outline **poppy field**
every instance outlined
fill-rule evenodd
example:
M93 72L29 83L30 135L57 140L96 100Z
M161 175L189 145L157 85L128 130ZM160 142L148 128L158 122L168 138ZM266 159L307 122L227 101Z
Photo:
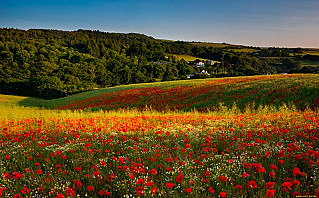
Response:
M265 106L274 106L279 107L284 104L289 105L293 105L298 109L303 110L307 108L315 109L319 107L319 75L303 74L297 75L279 75L227 78L208 80L179 81L146 85L141 84L136 86L127 86L127 89L115 90L111 92L101 89L96 96L78 98L64 103L62 100L56 100L56 109L93 109L106 110L127 109L135 108L141 110L147 108L151 108L157 111L177 110L188 111L194 110L203 111L218 111L220 104L232 109L235 104L242 112L247 108L257 108Z
M237 108L229 108L225 105L219 104L219 111L157 111L153 109L140 109L103 111L77 110L54 110L35 107L19 107L22 100L37 100L37 99L0 95L0 164L0 197L203 197L295 197L300 196L319 197L319 116L318 109L311 106L299 110L298 105L264 106L258 109L246 107L244 112ZM298 84L298 92L294 92L296 98L303 98L296 93L307 93L307 91L300 91L302 86ZM297 78L304 83L304 75ZM316 86L313 82L312 90L317 91ZM316 101L316 95L309 101Z

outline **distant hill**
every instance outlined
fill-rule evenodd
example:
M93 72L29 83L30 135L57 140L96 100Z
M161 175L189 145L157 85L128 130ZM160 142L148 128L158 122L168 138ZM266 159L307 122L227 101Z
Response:
M270 75L246 77L221 78L217 79L202 79L167 82L162 82L119 86L103 89L94 90L59 99L47 100L32 98L25 98L18 103L23 106L38 106L53 109L80 109L101 110L134 109L143 110L149 108L159 111L175 110L190 111L195 109L201 111L217 111L224 107L232 109L235 106L243 112L246 108L251 109L265 106L272 107L282 107L285 105L291 108L293 106L299 110L303 110L307 108L315 109L319 107L319 74L293 74L291 75Z
M39 29L24 30L0 28L0 93L33 96L50 99L61 97L93 89L129 84L165 81L183 80L189 77L198 78L257 75L284 72L316 72L316 64L308 62L307 68L302 68L306 60L299 60L304 56L302 49L287 49L271 48L263 49L227 44L191 43L180 41L172 41L156 39L142 34L130 33L111 33L94 30L61 31L57 30ZM196 59L205 61L198 66ZM268 57L280 57L280 59L272 59ZM214 60L215 65L210 61L205 60Z

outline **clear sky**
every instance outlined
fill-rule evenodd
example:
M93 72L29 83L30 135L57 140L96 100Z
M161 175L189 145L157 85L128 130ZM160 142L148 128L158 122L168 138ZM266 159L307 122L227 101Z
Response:
M298 47L312 47L319 48L319 0L161 0L157 1L153 0L37 0L0 0L0 27L24 29L39 28L65 30L74 30L81 29L98 30L108 32L129 32L142 33L157 38L174 40L193 41L222 42L255 46Z

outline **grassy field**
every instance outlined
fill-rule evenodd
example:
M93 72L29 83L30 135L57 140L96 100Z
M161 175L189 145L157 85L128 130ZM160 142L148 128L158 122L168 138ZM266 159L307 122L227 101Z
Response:
M7 197L123 197L194 197L274 197L319 196L319 133L318 93L319 80L318 75L278 75L264 76L211 79L157 83L122 86L91 91L60 99L48 100L27 97L0 95L0 196ZM240 111L242 98L250 104ZM210 110L211 104L218 104L218 108ZM103 106L90 107L91 104L99 104L103 102ZM154 108L146 108L144 104L153 104ZM165 103L167 108L155 110ZM199 110L190 110L192 105L197 106ZM264 104L256 108L257 103ZM128 109L128 102L133 108ZM95 107L99 111L92 111Z
M171 54L175 56L176 56L178 60L184 59L186 61L195 61L197 59L204 61L208 60L206 59L205 59L189 55L185 55Z
M302 61L304 65L305 66L314 67L318 67L319 66L319 62L315 61L306 60L302 60Z
M275 75L210 79L186 80L183 81L163 82L121 86L104 89L94 90L63 98L51 100L46 100L31 98L25 98L19 101L19 105L32 107L35 106L48 108L65 109L80 109L103 110L132 109L144 110L150 108L159 111L163 111L167 110L174 111L191 111L195 109L201 111L218 111L221 105L231 109L235 107L243 112L247 107L257 109L267 105L277 107L284 105L290 106L302 110L308 108L317 108L319 100L319 75L311 74L299 74L297 75Z

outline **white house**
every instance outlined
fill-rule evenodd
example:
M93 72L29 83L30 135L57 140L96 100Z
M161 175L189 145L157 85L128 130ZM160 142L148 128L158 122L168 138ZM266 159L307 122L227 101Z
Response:
M200 67L205 67L205 64L203 62L199 62L195 64L197 65L195 66Z

